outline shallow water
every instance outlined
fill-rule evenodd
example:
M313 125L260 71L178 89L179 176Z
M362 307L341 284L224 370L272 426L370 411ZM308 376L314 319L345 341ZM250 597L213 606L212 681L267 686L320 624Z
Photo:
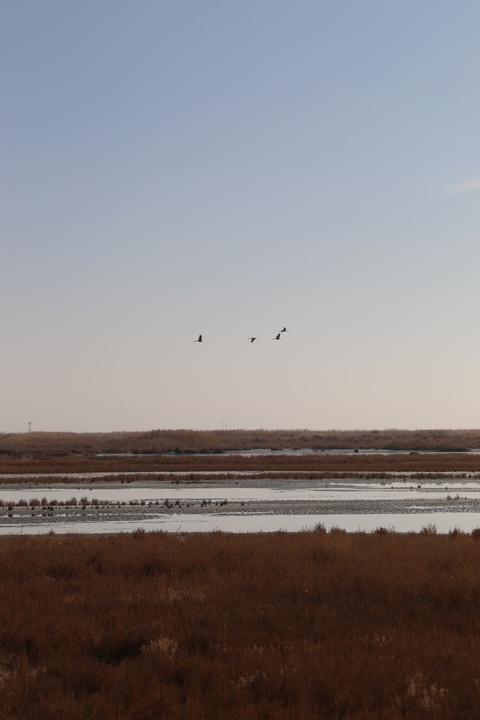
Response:
M293 481L280 478L260 481L264 484L258 488L256 481L218 482L195 484L182 484L167 482L142 482L93 486L85 483L45 486L0 486L0 499L5 504L0 510L0 534L86 533L95 534L129 532L139 529L172 532L207 532L217 530L236 533L252 532L297 531L314 528L320 522L328 530L335 527L351 532L360 531L371 532L381 527L399 532L418 532L424 527L434 524L439 532L448 532L457 529L467 533L480 526L480 481L469 478L450 477L441 482L415 483L386 477L372 482L348 480L334 481L300 479ZM56 504L55 517L42 516L38 507L34 516L14 509L12 517L8 517L7 503L29 502L35 499ZM209 512L207 507L200 510L200 501L216 503L246 503L245 507ZM86 515L75 508L68 510L56 503L66 503L74 497L78 502L85 497L89 505ZM324 514L309 511L294 505L303 502L324 502ZM167 501L189 506L189 512L166 512L162 506ZM93 500L116 507L108 511L90 506ZM271 502L272 512L265 512L266 508Z
M324 455L343 455L347 456L354 455L427 455L438 454L439 450L415 450L417 451L396 449L376 449L326 448L322 449L308 448L293 449L289 448L283 449L265 449L235 450L223 450L221 453L210 453L214 455L255 457L256 456L274 456L272 455L287 456ZM445 454L461 454L463 455L480 454L480 449L476 448L472 448L467 450L454 450L446 451ZM196 457L208 455L209 453L187 453L187 455ZM168 455L175 455L175 453L165 453ZM132 455L130 452L123 455ZM104 455L110 456L109 452Z
M0 522L0 535L19 535L46 534L50 532L57 534L112 534L139 530L175 533L210 532L215 531L235 533L272 532L282 531L291 532L314 530L318 524L322 524L327 531L336 528L350 532L372 532L381 528L401 533L417 532L434 525L438 533L446 533L456 530L468 533L480 526L480 517L475 513L433 512L431 513L403 513L380 515L376 514L308 515L256 514L182 514L168 515L160 513L156 516L141 520L120 520L77 522L47 521L41 525L28 523L7 525Z
M66 486L49 486L25 489L4 487L0 487L0 499L6 504L45 498L47 502L65 502L74 497L78 499L85 497L89 503L96 498L99 502L128 503L132 501L159 502L179 500L183 502L209 500L213 502L222 501L266 502L333 501L351 502L360 501L402 501L426 499L445 499L457 496L480 501L480 482L454 482L447 485L430 483L422 485L407 485L397 482L393 483L321 482L310 481L306 483L298 481L288 483L284 481L277 485L271 484L263 487L234 485L228 486L218 483L195 485L174 485L169 483L104 487L93 487L82 484L70 484Z

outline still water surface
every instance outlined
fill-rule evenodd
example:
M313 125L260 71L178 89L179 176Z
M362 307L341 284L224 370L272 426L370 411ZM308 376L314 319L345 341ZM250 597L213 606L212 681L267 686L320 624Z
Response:
M443 482L427 482L417 485L401 481L363 482L354 481L328 482L300 481L279 483L277 479L266 486L209 484L180 486L170 483L151 483L92 487L81 484L23 488L14 486L0 488L0 499L4 504L0 516L0 534L84 533L95 534L129 532L139 529L170 532L207 532L217 530L236 533L253 532L298 531L312 529L321 522L328 530L335 527L351 532L360 531L371 532L381 527L401 532L418 532L426 526L435 525L438 532L445 533L457 529L468 533L480 526L480 482L447 479ZM45 499L46 503L67 502L75 497L78 501L84 497L88 502L111 503L119 506L118 511L107 513L100 508L84 519L77 516L68 518L64 508L56 507L55 518L19 516L16 511L10 519L7 513L8 503ZM194 509L201 501L245 503L240 512L235 510L210 512ZM303 501L322 501L327 509L323 514L306 514L286 505ZM162 506L167 499L170 503L193 504L188 512L166 513ZM365 510L366 502L392 502L392 511ZM122 512L121 506L133 503L148 505L140 514ZM329 503L342 503L343 512L329 512ZM265 505L260 509L260 503L275 503L275 512L265 512Z
M315 483L311 481L306 483L296 482L264 486L227 486L217 483L209 485L204 483L200 486L179 486L168 483L106 487L93 487L82 484L70 484L66 486L50 486L32 488L6 487L0 488L0 501L17 503L22 500L29 502L34 499L46 498L47 502L65 502L74 497L78 499L85 497L90 503L94 498L101 502L129 503L130 501L163 502L167 499L173 501L179 500L183 502L207 500L217 501L274 502L318 501L339 501L343 502L393 500L443 499L459 495L464 499L480 500L480 482L456 482L412 484L405 485L401 482L376 483L356 482L346 482Z
M26 523L14 525L0 524L0 535L45 534L52 532L59 534L108 534L130 532L140 529L147 531L161 531L171 533L188 533L217 531L235 533L250 533L283 531L292 532L312 530L320 523L328 530L337 528L350 532L373 532L381 527L398 532L419 532L424 528L434 525L438 533L447 533L456 529L468 533L480 526L480 517L475 513L447 513L395 513L383 515L374 514L308 515L259 514L182 514L168 515L159 513L157 516L140 520L118 520L78 522L47 522L40 525Z

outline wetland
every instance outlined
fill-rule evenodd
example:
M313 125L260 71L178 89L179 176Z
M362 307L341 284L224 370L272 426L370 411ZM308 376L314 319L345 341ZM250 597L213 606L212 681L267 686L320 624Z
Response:
M337 433L220 431L205 433L193 431L154 431L147 433L85 435L30 433L19 436L0 435L0 534L83 533L103 534L141 530L160 530L168 532L245 532L298 531L322 524L328 529L336 527L351 531L373 531L380 527L401 532L415 532L433 523L441 533L456 530L470 532L479 526L480 474L480 433L444 431L365 433Z

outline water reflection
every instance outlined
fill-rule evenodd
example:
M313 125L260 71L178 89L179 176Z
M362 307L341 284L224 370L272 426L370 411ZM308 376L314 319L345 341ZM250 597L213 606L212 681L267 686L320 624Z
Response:
M36 524L7 525L0 523L0 535L19 535L46 534L50 532L57 534L110 534L130 532L140 529L147 531L161 531L171 533L187 533L219 531L233 533L255 533L285 531L294 532L314 530L317 525L321 524L328 530L336 528L350 532L373 532L381 528L401 533L419 532L424 528L435 526L438 533L447 533L456 529L462 532L469 533L480 526L480 517L475 513L404 513L381 515L376 514L364 515L355 514L329 515L240 514L190 514L160 515L141 520L120 520L77 522L63 522L59 521Z
M289 482L278 480L267 486L229 486L218 483L182 486L167 483L105 487L93 487L82 484L72 484L65 486L50 486L26 489L22 488L0 488L0 500L6 504L45 498L47 502L66 502L73 497L86 498L89 503L94 499L100 502L162 502L166 500L185 502L207 500L217 501L274 502L321 501L371 501L445 499L454 498L458 495L465 499L480 500L480 482L451 482L447 484L426 483L421 485L406 485L400 482L386 483L330 482L321 481L297 482Z
M0 534L86 533L95 534L130 532L138 529L172 532L208 532L216 530L236 533L310 530L320 523L328 530L335 527L351 532L372 532L381 527L399 532L419 532L423 527L433 524L441 534L457 529L467 533L480 526L480 481L450 478L444 483L427 482L417 485L387 478L376 482L271 479L258 488L254 481L231 484L217 482L198 485L159 482L92 486L81 483L64 485L29 487L0 487ZM73 499L87 507L86 513L74 503L68 510L64 506ZM40 500L46 506L52 503L56 509L38 508ZM209 503L221 506L212 513ZM172 509L179 512L165 512L169 504ZM14 506L23 501L22 511ZM34 501L38 507L25 507ZM224 512L223 505L234 505ZM268 512L270 505L277 512Z

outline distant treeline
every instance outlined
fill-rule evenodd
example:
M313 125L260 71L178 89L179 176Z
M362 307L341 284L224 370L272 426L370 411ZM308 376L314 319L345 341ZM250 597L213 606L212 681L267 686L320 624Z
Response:
M256 449L300 449L307 448L321 450L335 449L428 450L439 452L462 451L480 447L480 430L380 430L326 431L304 430L212 430L208 431L188 430L157 430L139 432L83 433L57 432L0 433L0 455L46 454L50 456L77 453L87 454L109 453L157 454L162 453L206 453Z

